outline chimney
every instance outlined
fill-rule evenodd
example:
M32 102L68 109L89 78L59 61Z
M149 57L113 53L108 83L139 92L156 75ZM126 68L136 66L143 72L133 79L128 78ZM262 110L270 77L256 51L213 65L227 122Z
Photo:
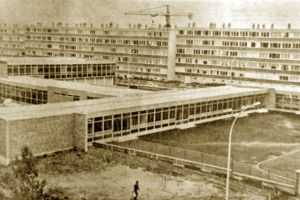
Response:
M288 23L288 29L291 29L291 23Z

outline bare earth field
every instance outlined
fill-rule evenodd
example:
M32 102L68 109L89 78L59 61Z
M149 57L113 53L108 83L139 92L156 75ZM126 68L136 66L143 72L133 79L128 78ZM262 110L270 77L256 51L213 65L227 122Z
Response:
M140 200L165 200L170 199L174 200L205 199L224 199L225 178L200 173L196 171L183 168L178 168L170 164L162 162L111 151L92 147L88 153L73 152L65 152L39 159L38 164L41 177L47 180L47 186L60 187L67 199L82 200L82 199L95 200L124 200L132 198L132 188L137 179L140 183ZM255 200L266 199L268 192L233 180L231 186L231 199L249 199ZM2 199L9 199L10 194L6 187L10 182L11 173L13 166L0 168L0 196L2 192ZM288 200L288 197L283 198Z

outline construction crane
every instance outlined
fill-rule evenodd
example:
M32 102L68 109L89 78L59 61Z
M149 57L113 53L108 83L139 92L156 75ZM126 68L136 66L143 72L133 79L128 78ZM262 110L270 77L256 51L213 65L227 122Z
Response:
M152 17L161 16L165 16L166 22L165 27L167 28L171 28L171 16L189 16L187 17L191 20L193 17L193 13L173 13L171 14L169 5L165 5L163 6L162 6L146 10L138 11L126 12L125 15L148 15ZM151 11L165 7L166 9L166 11L162 13L163 12Z

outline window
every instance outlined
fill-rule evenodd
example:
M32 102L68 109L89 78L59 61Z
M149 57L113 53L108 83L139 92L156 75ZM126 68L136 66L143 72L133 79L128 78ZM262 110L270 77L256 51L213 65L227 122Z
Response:
M185 52L185 49L177 49L177 53L182 54L186 53Z
M101 132L103 130L102 125L103 125L102 118L103 117L97 117L95 118L94 127L94 132Z
M193 40L186 40L186 44L191 45L193 44Z
M288 76L279 76L280 81L281 80L288 81Z
M269 44L270 43L264 42L262 42L261 45L262 48L268 48Z
M283 43L282 46L282 48L291 48L291 44L289 43Z
M154 122L154 110L152 109L153 110L149 110L148 113L148 120L147 118L148 123L153 122Z
M138 121L139 117L138 116L138 112L133 112L132 115L131 120L132 118L132 125L134 126L138 125Z
M105 116L104 119L105 120L104 123L104 131L107 131L112 129L112 116Z
M279 43L270 43L270 47L273 48L280 48L281 46L281 44Z
M269 58L273 58L278 59L280 58L280 54L278 53L270 53L269 56Z

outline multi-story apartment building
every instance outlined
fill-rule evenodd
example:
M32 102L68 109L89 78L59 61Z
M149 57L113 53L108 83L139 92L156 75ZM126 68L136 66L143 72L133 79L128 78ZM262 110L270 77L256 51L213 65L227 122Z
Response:
M80 24L73 27L59 23L51 26L43 26L39 24L32 26L26 26L26 54L37 56L59 56L80 57L91 58L91 57L114 60L118 62L118 74L124 77L133 77L138 76L162 80L167 78L168 43L168 31L160 29L142 29L141 25L135 25L127 29L119 28L112 24L99 27L93 27L93 25Z
M157 80L179 80L183 82L211 82L258 85L283 84L300 85L300 30L292 29L290 25L285 29L268 28L264 26L255 25L250 29L241 29L231 28L230 25L217 28L215 24L210 24L210 28L200 28L193 26L182 28L169 29L158 27L142 27L142 25L133 25L126 28L120 28L116 25L109 24L96 27L84 23L74 26L59 23L46 26L39 23L35 25L26 26L22 29L15 27L20 33L16 51L10 53L10 55L60 56L113 59L117 62L117 76L146 78ZM2 54L7 54L10 49L5 42L1 41L2 49ZM10 35L7 30L6 35L2 33L2 40Z
M176 73L184 82L209 82L240 83L252 84L257 83L273 84L279 83L300 85L300 30L291 29L289 24L288 29L268 29L253 25L253 29L233 29L229 27L217 28L213 23L209 28L182 28L177 31L177 45L176 68Z
M25 55L25 30L23 26L19 26L15 24L14 25L0 24L0 54L4 56L20 56Z

